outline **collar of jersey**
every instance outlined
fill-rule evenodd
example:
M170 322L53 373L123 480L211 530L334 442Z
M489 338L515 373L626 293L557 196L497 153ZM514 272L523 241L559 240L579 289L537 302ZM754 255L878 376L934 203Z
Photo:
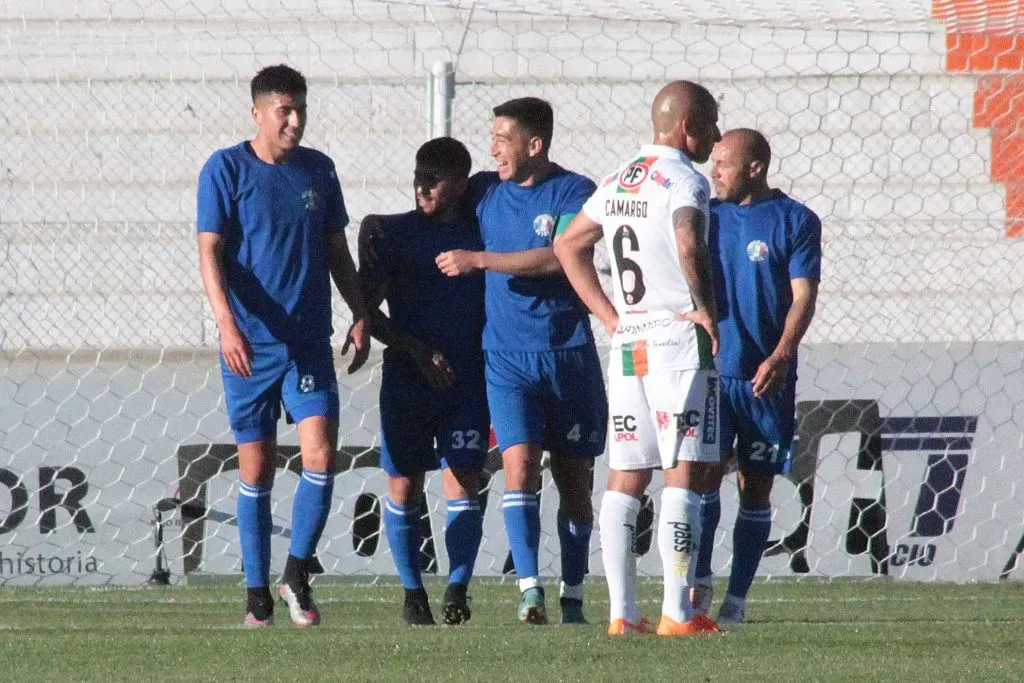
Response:
M686 165L692 167L692 161L681 151L675 148L669 146L658 144L650 143L642 146L640 150L640 155L645 155L663 157L667 157L677 159Z

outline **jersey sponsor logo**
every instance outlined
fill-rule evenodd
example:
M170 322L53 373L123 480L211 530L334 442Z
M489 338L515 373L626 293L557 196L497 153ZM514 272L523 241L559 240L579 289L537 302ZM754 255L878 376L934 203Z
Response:
M638 442L640 437L636 434L637 428L635 416L629 415L613 415L612 422L614 434L614 440L617 442Z
M310 188L303 192L301 196L303 200L306 211L315 211L319 206L319 202L320 198L318 193L314 189Z
M753 240L746 246L747 256L751 262L761 262L765 260L769 252L767 244L759 240Z
M643 183L647 178L650 173L651 165L657 161L658 157L642 157L637 159L620 173L618 177L619 182L617 192L633 194L637 193Z
M718 441L718 378L710 375L707 379L704 412L704 416L702 430L702 440L705 445L715 445Z
M549 237L552 233L555 223L554 218L548 214L541 214L534 219L533 226L536 235L543 237Z
M618 327L617 333L630 335L641 334L660 328L671 326L675 321L670 318L662 318L635 324L623 324ZM624 351L629 344L623 346Z
M605 212L607 216L634 218L648 218L648 202L639 200L609 199L605 201Z
M673 181L666 177L660 171L656 170L651 175L651 180L658 185L666 189L671 189L674 185Z
M701 422L701 415L700 411L694 410L689 410L682 413L678 413L674 414L677 432L684 438L688 438L692 439L697 437L697 428Z

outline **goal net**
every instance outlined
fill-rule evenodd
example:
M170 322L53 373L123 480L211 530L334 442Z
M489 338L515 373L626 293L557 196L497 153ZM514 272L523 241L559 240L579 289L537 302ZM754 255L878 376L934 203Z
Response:
M415 149L446 121L431 72L436 63L452 63L455 95L449 100L451 132L471 148L475 169L487 169L491 107L513 96L536 95L551 100L556 112L553 159L598 179L648 139L650 99L667 80L686 77L706 85L720 102L722 128L753 127L765 132L774 149L771 183L815 209L824 227L823 277L817 314L803 345L797 398L799 426L794 471L775 485L772 537L761 574L953 580L1020 579L1024 531L1024 301L1024 75L1020 4L993 0L870 0L864 3L608 0L410 0L402 3L361 0L167 0L160 2L9 0L1 5L0 179L0 584L135 584L241 572L236 523L237 465L225 414L214 326L199 281L194 233L196 173L212 151L252 136L247 82L259 67L287 61L310 79L310 117L305 141L335 158L354 225L366 214L409 210ZM373 577L394 574L379 514L387 479L378 468L379 347L367 368L351 377L337 361L342 388L341 443L333 509L317 556L328 574ZM297 462L294 427L282 424L274 513L275 572L285 557ZM428 479L424 518L423 567L444 574L444 502L437 476ZM485 537L476 573L499 576L511 570L498 495L485 500ZM542 574L557 575L556 495L546 474L542 497ZM737 500L729 477L713 567L727 572ZM649 503L641 516L641 572L660 574ZM500 458L492 451L490 487L503 490ZM335 296L335 330L347 330L347 313ZM599 501L608 468L597 462L594 501ZM602 574L596 534L590 571Z

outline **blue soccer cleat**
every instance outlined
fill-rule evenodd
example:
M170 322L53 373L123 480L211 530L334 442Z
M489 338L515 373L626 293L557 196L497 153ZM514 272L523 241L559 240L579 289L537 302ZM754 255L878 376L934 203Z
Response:
M548 623L545 603L544 588L537 586L526 590L522 594L522 599L518 611L518 618L522 623L534 625L544 625Z

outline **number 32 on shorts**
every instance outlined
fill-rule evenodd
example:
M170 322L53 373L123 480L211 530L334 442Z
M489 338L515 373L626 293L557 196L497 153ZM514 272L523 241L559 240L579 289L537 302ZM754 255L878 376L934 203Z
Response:
M477 430L472 429L468 430L456 430L451 433L452 438L451 449L460 449L481 450L481 433Z

